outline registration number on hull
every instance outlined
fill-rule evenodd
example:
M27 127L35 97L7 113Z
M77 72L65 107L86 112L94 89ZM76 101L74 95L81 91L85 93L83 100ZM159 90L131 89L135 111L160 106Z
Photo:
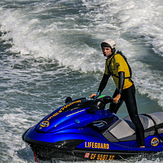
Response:
M116 156L112 155L103 154L91 153L85 153L84 159L85 158L93 160L114 160L114 157Z

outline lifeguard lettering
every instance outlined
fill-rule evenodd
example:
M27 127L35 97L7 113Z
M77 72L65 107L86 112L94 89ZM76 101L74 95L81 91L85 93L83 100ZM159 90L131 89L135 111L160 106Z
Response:
M85 142L85 148L89 148L100 149L109 149L109 144L108 143L104 143L90 142Z

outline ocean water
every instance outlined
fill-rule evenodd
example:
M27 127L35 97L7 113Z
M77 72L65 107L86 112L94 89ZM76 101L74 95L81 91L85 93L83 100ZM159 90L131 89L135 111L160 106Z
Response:
M66 97L70 95L73 99L83 97L89 98L90 94L96 92L103 74L105 59L102 54L100 47L100 43L105 39L110 38L115 40L117 44L117 50L121 50L127 58L133 70L133 78L136 88L136 94L139 113L150 113L163 110L163 105L163 0L125 0L50 0L0 0L0 132L0 163L30 163L34 162L33 154L29 147L23 142L21 136L25 131L59 106L63 104ZM135 158L131 160L113 161L111 162L139 162L144 163L159 162L163 162L163 158L157 155L149 159L145 158ZM110 80L103 93L107 95L112 95L115 88L114 81ZM128 115L124 104L117 114L120 118ZM64 161L58 161L58 163L64 163ZM97 162L104 163L104 161Z

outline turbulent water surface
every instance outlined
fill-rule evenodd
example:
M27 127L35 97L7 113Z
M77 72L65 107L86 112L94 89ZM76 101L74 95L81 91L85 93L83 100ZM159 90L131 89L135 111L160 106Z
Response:
M10 162L17 163L34 162L33 155L30 149L22 140L21 136L26 129L35 124L45 116L62 104L67 96L71 96L73 99L81 97L88 97L91 93L96 92L104 70L105 59L102 54L100 47L100 43L105 39L110 38L115 40L117 44L117 50L121 50L126 56L133 70L133 77L137 90L137 100L139 113L149 113L157 111L162 111L163 105L163 0L125 0L50 0L0 0L0 125L0 162L6 163ZM148 159L141 159L125 160L125 162L163 162L163 157L158 156ZM113 81L109 80L107 87L103 94L112 95L115 88ZM118 112L119 117L123 117L128 114L124 104ZM112 161L116 163L122 161Z

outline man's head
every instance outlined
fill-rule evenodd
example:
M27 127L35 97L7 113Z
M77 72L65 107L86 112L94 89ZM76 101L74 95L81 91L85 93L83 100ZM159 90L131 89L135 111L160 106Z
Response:
M116 44L113 40L109 39L104 40L101 44L101 46L104 56L109 57L110 55L115 53L116 49L114 48L116 48Z

